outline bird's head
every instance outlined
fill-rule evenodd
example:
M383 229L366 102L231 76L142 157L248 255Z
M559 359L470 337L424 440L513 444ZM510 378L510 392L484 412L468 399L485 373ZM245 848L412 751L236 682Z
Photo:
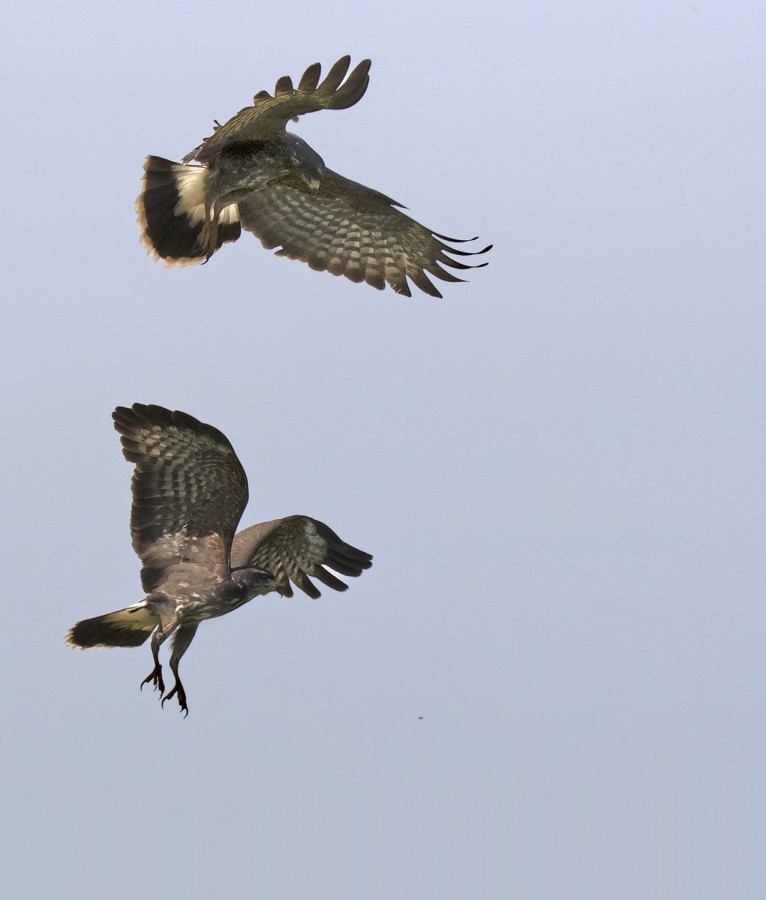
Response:
M286 136L286 145L288 156L295 168L299 179L313 192L318 191L322 184L325 173L325 165L321 156L299 137L288 132Z
M245 593L252 597L259 596L276 590L282 593L277 579L272 573L255 566L243 566L232 569L231 574L231 579Z

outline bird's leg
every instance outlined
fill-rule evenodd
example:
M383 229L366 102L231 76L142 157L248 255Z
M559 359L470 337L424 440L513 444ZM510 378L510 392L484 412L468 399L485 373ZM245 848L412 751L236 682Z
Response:
M163 707L165 701L177 696L178 702L184 715L188 715L188 709L185 692L179 676L179 661L188 648L196 633L198 625L194 624L181 626L176 632L169 664L175 677L174 687L161 699Z
M205 221L200 236L199 243L201 247L206 253L206 257L205 261L208 261L217 248L218 240L218 233L219 215L216 203L209 205L206 202L205 209Z
M159 649L164 639L164 633L158 628L153 633L151 639L151 649L155 665L153 671L141 682L141 690L145 684L151 682L155 690L159 690L160 694L164 694L165 688L162 676L162 667L159 660Z

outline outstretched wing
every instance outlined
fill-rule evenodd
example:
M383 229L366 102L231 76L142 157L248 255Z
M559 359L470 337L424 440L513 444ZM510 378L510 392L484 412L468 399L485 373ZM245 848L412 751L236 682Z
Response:
M280 248L277 254L307 262L312 269L344 276L355 282L364 281L381 290L387 282L397 293L412 296L407 278L424 292L435 297L442 296L425 273L447 282L463 281L442 266L463 270L487 265L483 263L471 265L452 259L447 254L464 257L486 253L492 246L470 252L451 247L443 241L465 242L434 233L397 209L401 204L378 192L343 177L328 169L318 191L309 192L285 183L276 182L238 201L241 225L256 235L267 249Z
M244 108L222 125L216 127L213 133L183 159L184 164L194 160L204 163L220 152L223 147L233 143L268 140L284 133L286 124L291 118L322 109L345 109L357 103L363 96L369 83L370 60L362 60L343 83L350 64L350 56L344 56L333 65L324 80L320 83L321 66L316 62L306 70L296 89L288 75L277 80L273 96L264 90L255 95L252 106Z
M131 531L133 547L143 562L142 584L147 594L162 585L182 563L186 581L194 569L200 577L223 577L228 573L230 548L237 525L248 500L246 475L228 439L218 430L184 413L153 405L134 404L131 408L119 407L113 413L114 426L120 434L124 457L135 464L132 485Z
M312 598L320 597L320 592L307 576L312 576L327 586L342 592L349 587L333 575L325 566L347 576L356 577L373 564L371 554L353 547L345 542L325 524L307 516L296 515L251 526L237 533L234 539L231 555L232 567L256 565L274 574L284 596L293 596L291 581Z

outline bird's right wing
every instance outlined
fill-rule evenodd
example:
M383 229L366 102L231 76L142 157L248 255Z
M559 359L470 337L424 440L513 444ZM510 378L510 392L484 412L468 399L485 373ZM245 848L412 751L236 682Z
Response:
M303 190L286 182L276 182L250 194L238 202L241 226L256 235L266 249L277 249L277 254L307 262L311 268L344 276L355 282L363 281L381 290L387 283L399 294L411 296L408 278L421 290L434 297L442 296L429 278L428 274L446 282L458 282L463 280L442 267L463 270L486 265L481 263L471 265L451 258L448 254L464 258L486 253L492 245L476 251L467 251L449 246L445 241L461 243L465 241L437 234L397 209L402 205L383 194L327 169L320 188L314 192Z
M255 565L272 573L280 586L284 596L293 596L291 582L311 597L316 599L321 593L307 576L312 576L327 586L342 592L349 587L326 569L328 568L346 576L355 577L372 566L372 555L345 542L324 523L306 516L295 515L255 525L238 532L234 539L231 556L232 567Z
M345 55L333 65L323 81L319 83L321 67L317 62L307 68L296 89L289 75L283 76L276 83L273 96L264 89L254 96L253 105L244 108L222 125L217 125L211 135L183 158L184 164L193 160L206 163L226 146L235 143L267 140L284 134L286 124L291 119L307 113L324 109L345 109L357 103L363 96L369 83L370 59L359 63L344 82L351 58Z

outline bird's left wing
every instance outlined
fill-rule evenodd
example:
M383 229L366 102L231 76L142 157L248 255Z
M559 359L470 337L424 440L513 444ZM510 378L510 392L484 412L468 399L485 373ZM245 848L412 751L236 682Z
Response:
M445 241L460 243L465 241L436 234L397 209L401 204L379 192L347 179L328 169L318 190L310 192L284 182L276 182L250 194L238 203L242 227L256 235L267 249L279 248L277 254L309 263L310 268L344 276L355 282L365 282L381 290L387 283L398 293L411 297L408 279L424 292L435 297L442 297L426 273L446 282L458 282L463 280L441 267L463 270L487 265L483 263L471 265L451 258L448 254L465 258L486 253L492 245L477 251L466 251L449 246Z
M234 539L231 555L231 567L255 565L272 573L276 579L284 596L293 596L291 581L312 598L320 597L320 592L307 576L314 577L327 586L342 592L349 587L326 569L328 568L346 576L355 577L372 566L372 555L345 542L324 523L306 516L296 515L255 525L238 532Z
M163 584L180 564L195 567L213 577L228 573L231 542L248 498L247 477L229 441L220 431L184 413L152 405L134 404L131 408L119 407L113 413L114 426L120 434L124 457L135 464L132 485L131 531L134 549L143 562L142 583L147 593Z
M276 83L273 96L265 89L254 96L253 105L244 108L222 125L216 126L212 135L184 157L184 164L194 160L203 163L207 162L227 145L243 142L267 140L284 134L286 123L291 119L307 113L324 109L345 109L357 103L363 96L369 83L370 60L364 60L358 64L344 82L350 63L350 56L344 56L333 65L323 81L319 82L321 67L319 63L313 63L305 72L295 88L290 76L283 76Z

